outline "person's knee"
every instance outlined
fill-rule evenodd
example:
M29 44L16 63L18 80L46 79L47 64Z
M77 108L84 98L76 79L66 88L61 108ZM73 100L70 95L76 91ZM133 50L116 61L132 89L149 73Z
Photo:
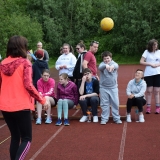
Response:
M138 98L137 97L135 102L137 103L134 105L142 107L143 105L143 99Z
M63 99L62 102L63 107L67 106L68 108L68 103L67 99Z
M57 107L62 106L62 101L64 100L60 99L59 99L57 103Z
M157 95L159 95L160 93L160 91L158 90L154 90L154 94Z
M49 101L49 96L45 96L45 99Z
M85 100L79 100L80 107L81 106L83 105L87 103L86 102Z
M149 95L152 94L153 90L152 88L148 88L147 91L148 96Z
M92 97L91 96L90 101L92 103L98 103L99 101L98 97L94 97L96 96Z

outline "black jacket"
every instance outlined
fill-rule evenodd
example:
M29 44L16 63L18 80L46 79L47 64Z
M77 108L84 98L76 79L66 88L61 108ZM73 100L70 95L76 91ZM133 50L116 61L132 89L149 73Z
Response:
M32 66L33 74L33 84L37 89L37 82L41 77L42 71L45 69L49 69L48 64L45 60L41 60L37 59Z
M93 78L92 77L93 87L93 93L97 93L99 96L99 81L97 79ZM85 82L84 90L84 94L82 95L86 95L86 84ZM81 82L82 82L82 81L81 80ZM81 86L81 83L80 84ZM80 89L80 86L79 87Z
M82 52L77 61L73 72L73 78L76 79L81 79L83 77L83 73L81 72L83 72L83 68L81 63L81 59L82 57L82 62L84 58L83 58L86 52Z

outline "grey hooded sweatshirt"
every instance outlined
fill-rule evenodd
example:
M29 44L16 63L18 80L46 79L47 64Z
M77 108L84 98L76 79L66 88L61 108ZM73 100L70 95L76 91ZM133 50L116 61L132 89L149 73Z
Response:
M101 62L99 66L100 74L100 88L114 88L118 87L117 80L118 75L117 71L119 67L119 65L115 62L113 60L107 65L112 66L113 64L114 68L114 71L110 72L106 69L106 63L102 62Z
M131 79L133 80L130 80L127 86L126 92L128 96L132 94L134 94L135 98L145 96L146 86L147 86L145 81L142 79L141 79L139 83L136 83L135 79Z

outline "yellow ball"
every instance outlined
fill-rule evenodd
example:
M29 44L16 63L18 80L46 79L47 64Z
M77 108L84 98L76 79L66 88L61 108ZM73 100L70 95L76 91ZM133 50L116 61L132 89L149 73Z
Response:
M110 31L114 26L114 22L111 18L107 17L105 19L104 17L101 21L100 25L102 29L102 30L106 31Z

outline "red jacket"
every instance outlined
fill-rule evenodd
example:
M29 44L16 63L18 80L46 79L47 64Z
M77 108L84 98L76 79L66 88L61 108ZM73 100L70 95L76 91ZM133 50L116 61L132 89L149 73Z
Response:
M32 68L31 64L27 59L21 58L14 58L8 57L1 62L0 69L0 110L5 111L12 112L27 109L34 110L34 108L33 97L42 104L44 104L46 100L42 97L34 87L32 83Z

